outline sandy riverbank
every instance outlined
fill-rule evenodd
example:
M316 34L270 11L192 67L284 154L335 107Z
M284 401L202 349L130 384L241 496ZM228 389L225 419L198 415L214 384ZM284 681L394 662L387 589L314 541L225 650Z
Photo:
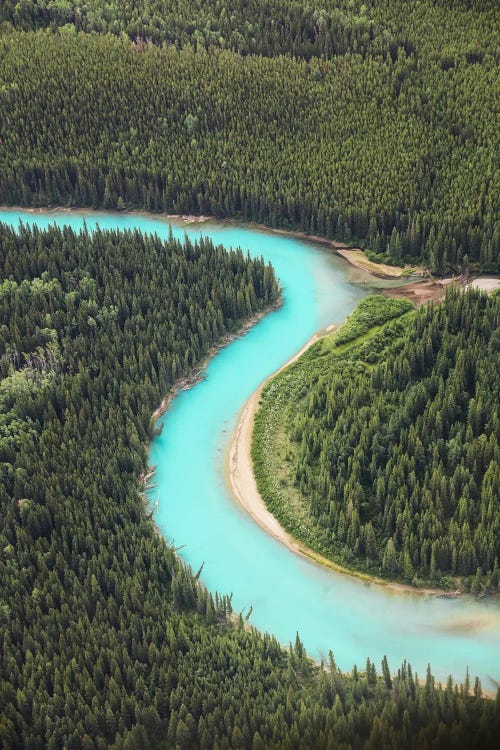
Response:
M219 343L212 346L201 363L192 369L190 373L178 379L171 387L151 416L155 422L167 411L171 403L180 390L188 390L205 377L205 370L212 358L222 349L243 335L266 315L278 309L283 303L281 295L277 302L262 311L255 314L242 325L236 332L226 334ZM145 513L150 514L154 512L156 504L151 507L151 503L146 494L155 487L154 477L156 466L148 466L147 471L139 476L140 491L143 495L144 509ZM161 536L161 532L155 523L155 533Z
M302 545L283 529L277 520L268 510L257 488L253 472L253 467L250 454L255 412L259 405L261 393L266 383L280 371L295 361L314 343L320 338L322 334L315 334L300 351L290 358L287 362L260 385L244 406L230 447L228 458L228 475L233 493L241 505L264 530L296 553L303 554Z
M417 305L430 301L438 301L444 296L445 286L456 279L446 279L435 281L431 279L425 279L408 282L408 271L414 270L410 277L421 276L425 272L422 268L408 266L404 268L375 263L369 260L361 249L347 245L346 243L311 234L301 231L275 228L254 222L228 218L219 219L215 216L186 214L156 213L144 210L127 210L120 212L115 209L96 209L85 207L63 207L59 206L31 207L0 205L0 211L25 212L33 214L78 214L92 216L97 212L102 213L142 216L165 222L179 223L187 226L211 222L259 229L263 231L296 238L329 248L352 266L374 278L401 281L401 285L382 291L387 296L408 298ZM479 276L467 284L490 292L500 287L500 275Z
M423 276L425 270L421 267L409 266L402 267L387 265L389 264L376 263L368 259L364 251L358 248L353 248L342 243L331 242L337 254L359 269L367 272L377 277L388 279L401 279L403 280L409 276Z
M487 293L491 293L496 290L500 289L500 275L486 275L475 278L465 286L478 289Z
M346 569L312 550L289 534L267 508L258 490L254 476L251 455L251 446L255 414L258 409L262 391L268 381L299 358L310 346L333 329L330 325L326 331L317 333L294 355L281 367L261 384L244 405L228 452L227 473L228 481L233 494L239 503L261 528L293 552L306 558L335 572L355 577L367 583L384 586L388 590L396 593L415 594L433 596L450 595L450 592L435 588L418 588L408 585L384 580L359 572Z

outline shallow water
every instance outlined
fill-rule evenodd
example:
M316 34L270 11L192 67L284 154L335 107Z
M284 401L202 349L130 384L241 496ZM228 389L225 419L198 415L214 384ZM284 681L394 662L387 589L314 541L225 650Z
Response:
M224 479L228 446L240 409L253 390L306 342L313 333L333 322L340 323L372 285L368 276L354 269L324 248L291 237L238 226L208 223L172 226L175 236L206 234L227 246L240 246L272 262L284 288L284 305L218 354L207 367L207 379L177 397L164 418L164 430L151 446L150 463L157 465L152 499L160 498L155 520L166 538L180 548L179 553L195 570L204 562L201 578L211 591L232 592L235 612L253 607L250 623L275 635L285 645L294 640L297 631L312 657L326 656L331 648L340 667L349 670L355 662L362 667L368 656L378 664L385 654L393 670L406 658L421 676L430 661L434 674L443 681L451 673L456 681L463 679L467 665L473 675L478 674L485 688L493 688L490 678L500 679L500 607L496 601L477 602L469 598L446 600L396 593L322 568L298 556L262 531L233 500ZM90 229L97 221L102 228L137 228L167 237L168 225L164 220L138 214L86 213L30 213L0 210L0 220L16 225L19 219L42 226L66 223L77 229L85 222Z

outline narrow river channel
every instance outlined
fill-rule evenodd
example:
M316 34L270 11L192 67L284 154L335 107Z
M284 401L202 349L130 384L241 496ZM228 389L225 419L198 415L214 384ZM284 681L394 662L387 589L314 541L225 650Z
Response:
M273 634L285 645L294 640L297 630L311 657L326 657L331 648L340 667L349 671L356 662L362 669L368 656L378 665L385 654L393 671L406 659L421 676L430 662L437 679L445 680L450 673L457 682L464 678L467 665L472 675L479 675L485 689L494 689L492 679L500 681L500 607L497 600L476 601L469 597L447 600L394 592L322 568L296 555L268 535L236 504L228 488L225 473L228 446L241 408L258 385L292 355L318 330L343 320L374 282L322 247L289 236L228 224L173 224L173 234L182 237L185 232L192 238L202 233L227 246L239 246L272 262L284 289L284 305L222 351L208 364L206 379L178 396L162 419L165 427L151 446L150 463L157 466L152 500L160 499L155 519L165 538L179 548L179 554L196 570L204 563L201 579L212 592L233 593L233 610L246 612L253 607L250 623ZM97 222L103 228L136 228L166 237L169 230L167 221L145 215L86 212L31 213L0 210L0 221L17 226L19 220L44 226L54 222L80 228L85 220L90 230Z

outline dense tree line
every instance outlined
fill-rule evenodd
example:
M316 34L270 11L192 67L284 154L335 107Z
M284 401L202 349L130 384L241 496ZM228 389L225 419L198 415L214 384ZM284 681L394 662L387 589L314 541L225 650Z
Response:
M308 59L314 56L331 57L349 52L390 56L395 61L400 52L423 54L429 47L434 54L444 52L446 63L453 65L455 56L466 54L471 62L482 62L484 42L491 43L495 37L498 18L495 0L466 0L419 3L411 6L396 0L380 3L375 0L336 0L334 8L328 3L313 5L296 0L287 3L282 0L227 0L223 3L211 0L83 0L5 0L0 7L0 21L8 31L11 26L24 31L45 28L119 35L124 34L135 41L149 41L182 47L191 44L195 47L230 49L243 55L262 54L270 57L285 54Z
M478 593L483 587L497 589L500 583L500 417L498 397L500 390L500 295L489 296L474 290L464 293L450 289L442 306L426 307L373 331L374 322L382 323L395 304L380 297L363 301L348 323L325 348L319 345L298 371L280 384L284 392L290 393L290 378L296 383L291 401L281 413L290 439L296 446L289 470L303 509L316 533L312 543L343 563L391 578L438 581L446 576L466 578L465 584ZM258 433L260 473L264 475L263 490L267 495L275 473L270 466L276 453L269 449L267 459L261 456L280 419L266 426L266 410L275 410L276 390L271 385Z
M332 658L320 668L310 662L298 637L287 653L274 639L245 627L241 617L232 623L230 598L209 594L158 534L139 489L137 476L147 468L146 443L153 435L151 411L171 383L242 317L276 299L277 287L272 271L261 262L215 248L206 239L194 244L118 232L75 233L67 228L42 231L21 227L19 233L0 225L1 382L0 389L0 746L5 750L28 748L213 748L359 748L494 747L500 730L498 702L481 698L481 684L437 687L429 671L420 683L407 663L393 676L384 658L379 673L369 659L364 670L342 675Z
M64 27L71 31L126 34L133 40L150 40L157 44L164 43L181 47L191 43L194 47L230 49L241 54L262 54L268 56L288 54L309 59L313 56L344 54L349 50L364 53L397 55L398 47L404 48L404 42L378 28L367 14L366 5L342 2L334 8L316 7L300 2L286 2L279 0L244 2L233 0L218 3L211 0L147 0L122 1L88 0L84 2L72 0L7 0L0 9L0 21L8 21L21 30Z
M497 269L500 248L499 185L495 177L495 157L500 145L495 115L498 66L495 38L473 13L451 12L450 31L443 32L446 44L431 52L423 41L433 17L426 2L415 20L415 51L373 56L356 53L300 60L290 57L242 56L223 49L165 48L121 38L91 34L11 33L0 38L0 202L27 205L63 204L113 208L139 207L155 211L206 213L258 221L277 227L294 228L349 242L357 239L377 256L396 262L422 260L438 271L471 264L487 269Z

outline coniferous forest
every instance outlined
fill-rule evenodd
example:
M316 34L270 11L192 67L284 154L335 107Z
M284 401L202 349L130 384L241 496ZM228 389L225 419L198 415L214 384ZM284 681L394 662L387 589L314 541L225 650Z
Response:
M414 313L410 303L371 296L362 302L340 330L317 345L267 386L256 422L253 452L260 489L269 506L286 526L320 552L350 567L416 584L426 580L449 587L457 576L461 587L477 593L499 589L500 529L500 420L498 396L500 392L500 294L489 296L474 289L466 293L450 288L442 306L427 306ZM276 471L276 461L285 466L281 479ZM288 435L277 451L282 429ZM291 490L296 502L283 501Z
M497 120L499 7L494 0L471 2L342 2L324 11L297 3L243 3L173 2L165 0L119 3L21 0L2 4L3 32L0 42L0 201L11 204L34 205L60 204L113 208L129 207L235 217L364 244L373 253L394 263L422 261L436 271L473 266L493 271L498 268L500 241L498 172L495 160L500 148Z
M148 444L156 432L151 414L175 383L197 372L205 357L255 315L276 304L281 290L271 267L239 250L227 251L206 239L166 242L137 232L0 228L0 750L239 749L341 750L497 748L500 731L500 696L484 698L479 680L463 674L464 684L436 684L430 668L418 677L409 664L357 664L349 674L339 671L333 652L321 665L310 661L298 636L288 650L232 612L230 595L209 593L158 532L144 494ZM164 211L231 217L358 244L377 259L396 264L421 262L437 273L460 269L499 270L500 256L497 105L500 13L496 0L374 0L313 4L298 0L149 0L6 0L0 3L0 204ZM299 408L290 420L279 477L289 485L307 542L354 568L409 581L460 582L475 593L498 588L499 297L450 293L442 308L413 312L406 303L372 301L361 307L337 336L309 351L292 372L301 379L287 391ZM272 509L297 536L296 518ZM360 446L376 445L368 461Z
M499 702L481 698L481 685L437 688L430 672L419 682L407 663L393 677L385 659L378 671L371 661L348 677L339 672L333 657L321 669L309 662L299 638L287 654L274 639L232 621L230 598L210 595L159 536L139 490L138 477L147 470L146 445L153 435L152 409L159 403L165 387L199 361L215 341L242 318L276 300L278 288L272 271L261 262L216 248L208 241L181 244L131 232L75 233L69 229L10 229L0 226L2 352L1 410L0 655L0 741L3 748L236 748L435 747L492 747L500 730Z

